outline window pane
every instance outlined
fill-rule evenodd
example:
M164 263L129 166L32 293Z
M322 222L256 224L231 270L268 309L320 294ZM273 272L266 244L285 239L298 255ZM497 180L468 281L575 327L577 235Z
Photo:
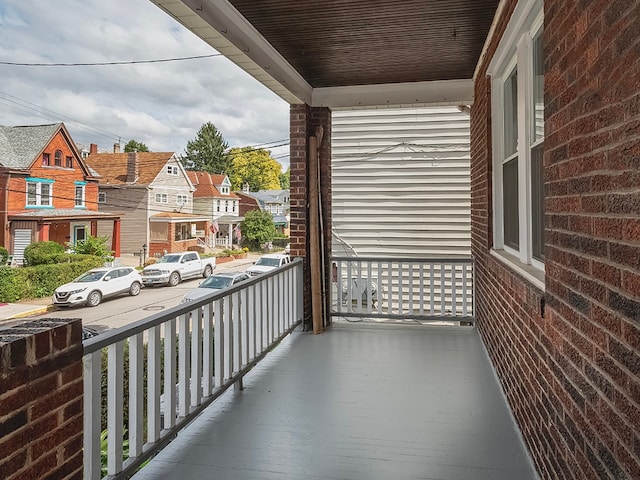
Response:
M518 199L518 158L516 157L503 164L503 205L504 227L504 244L517 250L519 249L519 222Z
M76 186L75 191L75 205L78 206L82 206L83 204L83 197L84 197L83 193L84 187L80 186Z
M40 184L41 193L40 198L40 205L44 205L48 206L51 205L50 192L50 185L45 183L41 183L43 184Z
M517 111L517 70L514 71L507 80L504 85L504 159L516 153L518 145L518 133L517 122L518 118Z
M544 137L544 100L543 96L544 86L544 73L543 54L542 31L540 31L533 40L533 115L534 117L532 122L533 128L532 137L534 142Z
M27 205L36 205L36 184L34 183L28 183L27 186Z
M544 261L544 236L545 232L544 225L544 187L543 164L543 154L542 143L531 151L531 186L532 220L532 255L536 260Z

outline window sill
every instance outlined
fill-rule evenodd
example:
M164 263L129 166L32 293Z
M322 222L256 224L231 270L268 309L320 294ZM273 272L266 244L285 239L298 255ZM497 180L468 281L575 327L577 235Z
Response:
M514 271L543 292L545 291L545 273L544 271L529 265L522 264L517 257L502 250L491 249L490 254L502 263Z

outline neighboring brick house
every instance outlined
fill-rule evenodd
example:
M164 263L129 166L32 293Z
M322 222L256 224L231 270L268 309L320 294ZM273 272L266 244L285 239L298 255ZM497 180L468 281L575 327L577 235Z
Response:
M198 171L187 171L189 178L196 190L193 195L193 212L208 217L212 223L206 234L206 243L212 248L216 246L230 247L234 243L238 243L236 229L243 218L240 214L240 198L231 189L231 185L228 176Z
M195 189L177 156L172 152L160 152L98 153L96 144L92 144L86 162L100 175L98 198L100 208L123 211L127 214L122 221L122 252L128 254L139 254L153 256L159 256L166 252L181 251L197 246L198 240L208 228L210 219L206 216L193 214L193 193Z
M2 245L11 253L18 264L22 263L24 248L34 241L54 241L64 246L69 246L85 239L90 235L97 236L99 222L108 230L115 256L120 255L120 215L98 211L98 180L96 174L83 160L64 124L57 124L26 126L0 126L0 185L2 189L0 196L0 227L2 231Z

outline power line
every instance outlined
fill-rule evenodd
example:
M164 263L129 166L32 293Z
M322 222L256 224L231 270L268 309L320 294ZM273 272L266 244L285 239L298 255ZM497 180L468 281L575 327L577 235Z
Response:
M222 56L222 54L212 54L196 56L161 59L127 61L99 62L75 63L30 63L12 62L0 61L0 65L35 67L64 67L87 66L107 66L120 65L143 64L159 63L179 61L198 59L216 57Z

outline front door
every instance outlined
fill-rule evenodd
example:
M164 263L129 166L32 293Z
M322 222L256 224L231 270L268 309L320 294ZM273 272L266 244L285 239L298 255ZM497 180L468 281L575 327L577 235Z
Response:
M78 243L79 242L83 242L86 240L87 236L87 231L86 226L82 225L83 226L74 226L74 234L73 243L74 245Z

